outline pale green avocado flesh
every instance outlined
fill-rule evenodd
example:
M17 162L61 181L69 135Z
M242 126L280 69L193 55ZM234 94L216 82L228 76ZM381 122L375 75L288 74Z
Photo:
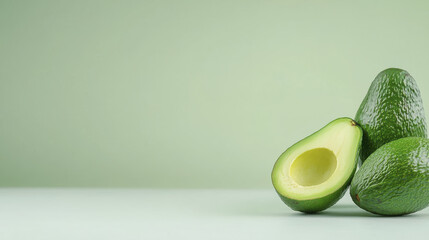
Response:
M275 189L284 203L294 210L304 212L311 213L321 211L333 205L343 196L349 185L356 169L362 136L362 130L351 118L340 118L331 122L320 130L295 144L289 148L279 157L274 166L271 177Z

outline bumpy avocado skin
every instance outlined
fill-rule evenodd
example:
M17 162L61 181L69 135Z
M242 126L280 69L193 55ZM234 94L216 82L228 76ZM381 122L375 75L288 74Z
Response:
M287 205L293 210L302 212L307 213L316 213L324 210L332 206L342 198L346 192L351 182L356 169L356 165L353 173L342 187L341 187L336 191L324 197L315 199L307 200L297 200L286 197L277 192L283 202Z
M383 145L394 140L406 137L427 137L427 128L424 111L419 89L416 82L408 72L404 70L395 68L390 68L379 73L371 85L356 114L355 120L363 129L363 134L362 149L359 161L360 166L370 154Z
M352 181L350 190L350 194L353 200L360 208L376 214L393 216L409 214L423 209L429 205L429 140L424 138L414 137L409 137L393 141L381 147L371 154L358 171Z

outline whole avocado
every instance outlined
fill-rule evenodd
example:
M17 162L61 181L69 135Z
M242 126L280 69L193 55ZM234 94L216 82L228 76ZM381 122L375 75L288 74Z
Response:
M384 145L371 154L355 175L351 184L350 193L353 200L359 207L370 212L382 215L402 215L412 213L421 210L429 205L429 140L425 138L413 137L408 137L393 141Z
M355 121L362 127L363 131L362 149L360 153L359 165L361 165L370 154L383 145L394 140L406 137L427 137L427 128L422 100L418 86L413 78L407 71L396 68L389 68L379 73L371 85L356 114Z

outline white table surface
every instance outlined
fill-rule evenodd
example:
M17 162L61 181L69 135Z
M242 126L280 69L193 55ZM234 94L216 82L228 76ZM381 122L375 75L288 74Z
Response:
M320 214L308 215L292 211L286 207L272 190L159 190L137 189L25 189L5 188L0 190L0 239L62 240L67 239L186 239L345 239L429 239L429 209L411 215L400 217L381 217L367 213L355 206L347 195L336 205Z

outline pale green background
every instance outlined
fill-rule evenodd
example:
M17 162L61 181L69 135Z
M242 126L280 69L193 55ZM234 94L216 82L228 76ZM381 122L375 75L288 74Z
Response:
M387 67L400 67L408 70L419 83L426 109L429 109L429 4L422 1L254 1L0 1L0 186L153 187L228 187L262 188L270 187L270 171L275 160L288 146L338 117L354 115L371 82L377 73Z

